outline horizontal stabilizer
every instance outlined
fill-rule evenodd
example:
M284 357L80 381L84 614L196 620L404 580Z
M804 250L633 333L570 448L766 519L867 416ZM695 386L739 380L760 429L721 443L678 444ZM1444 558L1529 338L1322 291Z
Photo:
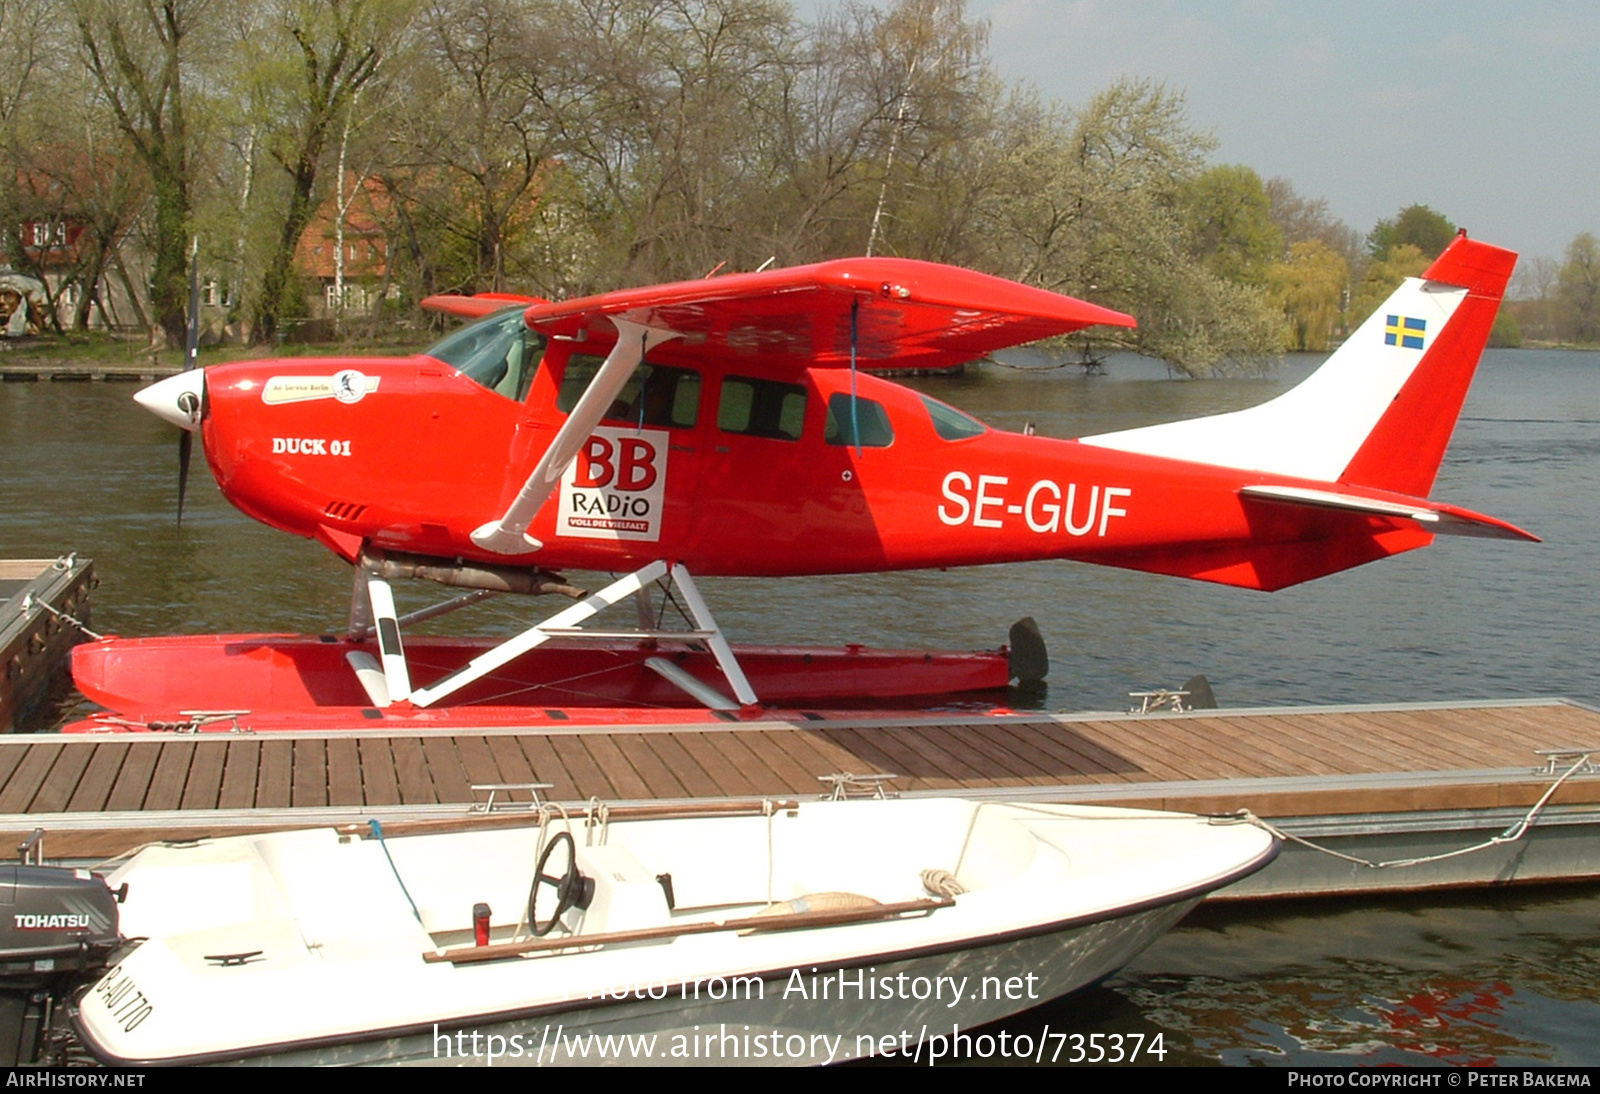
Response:
M1438 502L1395 495L1380 498L1319 489L1286 486L1259 485L1240 488L1241 496L1273 503L1415 520L1430 533L1488 538L1517 539L1539 542L1538 537L1499 519Z

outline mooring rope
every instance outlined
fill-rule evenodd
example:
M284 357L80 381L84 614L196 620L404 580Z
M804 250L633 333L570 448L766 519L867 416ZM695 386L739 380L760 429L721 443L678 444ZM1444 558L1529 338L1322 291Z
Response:
M375 818L368 821L369 827L384 853L392 872L416 919L420 925L423 921L420 913L393 860L387 847L380 822Z
M1279 838L1344 861L1374 869L1400 868L1447 860L1490 848L1515 842L1527 835L1550 800L1566 780L1589 764L1591 753L1585 753L1557 778L1525 815L1498 835L1470 846L1434 855L1404 859L1375 862L1340 852L1285 831L1246 810L1242 814L1246 820Z
M80 620L65 612L56 609L46 601L36 598L30 593L25 596L21 605L21 610L25 613L36 607L44 610L59 620L75 627L88 638L94 641L101 641L104 636L92 630Z

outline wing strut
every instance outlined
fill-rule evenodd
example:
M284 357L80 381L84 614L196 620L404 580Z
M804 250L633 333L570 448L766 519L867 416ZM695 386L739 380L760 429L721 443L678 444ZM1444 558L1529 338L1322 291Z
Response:
M392 591L387 581L357 566L352 611L352 631L357 623L358 606L364 598L366 603L364 615L372 620L378 640L381 664L365 652L353 651L345 656L375 706L383 707L412 698L412 689Z
M544 544L525 532L648 350L679 335L674 331L647 326L612 315L618 334L614 347L502 518L479 527L470 537L479 547L505 555L520 555L539 550Z

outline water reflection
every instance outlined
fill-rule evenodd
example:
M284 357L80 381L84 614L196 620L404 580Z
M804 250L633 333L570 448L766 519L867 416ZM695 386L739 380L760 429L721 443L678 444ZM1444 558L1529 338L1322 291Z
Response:
M1592 990L1600 969L1600 889L1536 889L1501 897L1431 897L1377 902L1274 906L1243 912L1207 910L1161 942L1107 987L1202 1057L1234 1064L1591 1064L1600 1059L1593 1033L1600 1015Z

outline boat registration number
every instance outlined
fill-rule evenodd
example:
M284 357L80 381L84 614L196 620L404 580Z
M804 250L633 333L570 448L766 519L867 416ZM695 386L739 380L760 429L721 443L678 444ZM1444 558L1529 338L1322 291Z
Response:
M136 985L120 964L108 971L93 990L93 995L115 1023L125 1032L131 1032L153 1013L153 1003Z

